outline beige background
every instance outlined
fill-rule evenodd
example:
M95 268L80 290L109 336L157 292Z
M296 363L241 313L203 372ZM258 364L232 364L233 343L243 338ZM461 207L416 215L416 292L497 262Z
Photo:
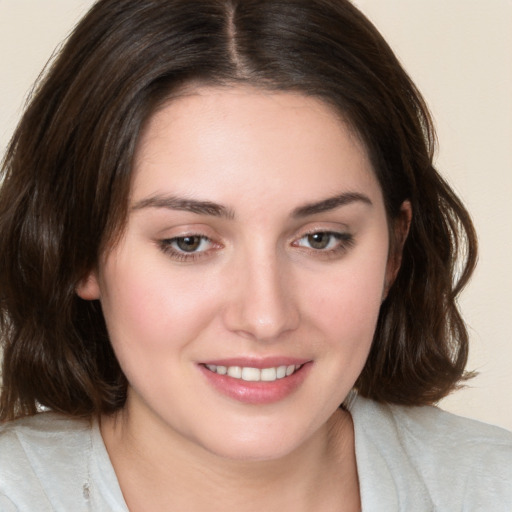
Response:
M394 49L426 98L436 119L440 144L438 166L465 201L473 214L481 245L480 263L475 277L461 299L463 311L471 329L472 347L470 367L481 372L468 388L449 397L441 405L448 410L512 429L512 345L508 322L512 315L512 139L512 6L512 0L355 0L356 4L372 19ZM58 43L66 36L84 11L92 4L92 0L0 0L0 155L4 149L23 108L23 104L32 83Z

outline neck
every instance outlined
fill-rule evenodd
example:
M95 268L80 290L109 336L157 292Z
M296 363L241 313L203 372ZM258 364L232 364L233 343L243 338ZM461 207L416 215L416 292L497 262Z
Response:
M294 451L278 459L253 461L228 459L212 453L182 438L165 434L156 427L139 429L137 419L124 411L113 417L103 418L102 434L130 512L142 510L166 510L169 505L174 510L203 511L232 511L243 512L257 510L273 511L292 510L299 512L330 510L359 510L359 492L354 447L353 424L349 413L338 409L326 425ZM317 499L322 495L322 505Z

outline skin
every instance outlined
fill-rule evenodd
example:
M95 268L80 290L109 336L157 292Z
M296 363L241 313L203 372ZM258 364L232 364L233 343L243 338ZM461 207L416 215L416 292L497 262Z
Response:
M398 269L400 256L389 257L388 225L382 194L363 145L334 111L319 100L292 93L270 93L246 86L218 88L199 87L173 98L149 119L136 151L129 217L123 237L76 290L83 299L100 299L114 350L129 381L127 406L114 417L103 417L102 434L130 510L314 510L359 510L360 504L351 414L339 408L356 381L368 355L381 303ZM275 402L259 404L245 403L218 391L205 376L203 362L232 357L294 357L307 361L307 374L295 390ZM217 211L191 211L175 198L215 203ZM326 203L326 199L344 197L345 201ZM410 219L410 207L404 204L404 217Z

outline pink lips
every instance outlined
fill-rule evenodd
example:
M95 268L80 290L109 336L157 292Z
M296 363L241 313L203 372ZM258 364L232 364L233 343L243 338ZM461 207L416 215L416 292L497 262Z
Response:
M237 401L248 404L268 404L276 402L285 398L291 394L300 386L307 376L312 366L311 360L285 357L271 357L266 359L248 358L236 358L213 360L201 363L198 367L209 383L222 394ZM293 373L285 377L270 381L248 381L215 372L207 368L212 365L217 367L219 366L227 368L231 367L252 368L260 369L296 366L301 366Z

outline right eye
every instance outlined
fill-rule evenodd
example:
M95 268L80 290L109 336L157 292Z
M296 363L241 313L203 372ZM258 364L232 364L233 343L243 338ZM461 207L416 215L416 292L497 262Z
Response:
M208 248L209 241L206 237L195 235L190 236L177 237L170 240L170 246L180 251L187 253L200 252Z
M159 242L160 247L163 252L171 257L180 261L193 261L198 258L204 256L215 244L207 237L203 235L197 235L188 235L164 239Z

